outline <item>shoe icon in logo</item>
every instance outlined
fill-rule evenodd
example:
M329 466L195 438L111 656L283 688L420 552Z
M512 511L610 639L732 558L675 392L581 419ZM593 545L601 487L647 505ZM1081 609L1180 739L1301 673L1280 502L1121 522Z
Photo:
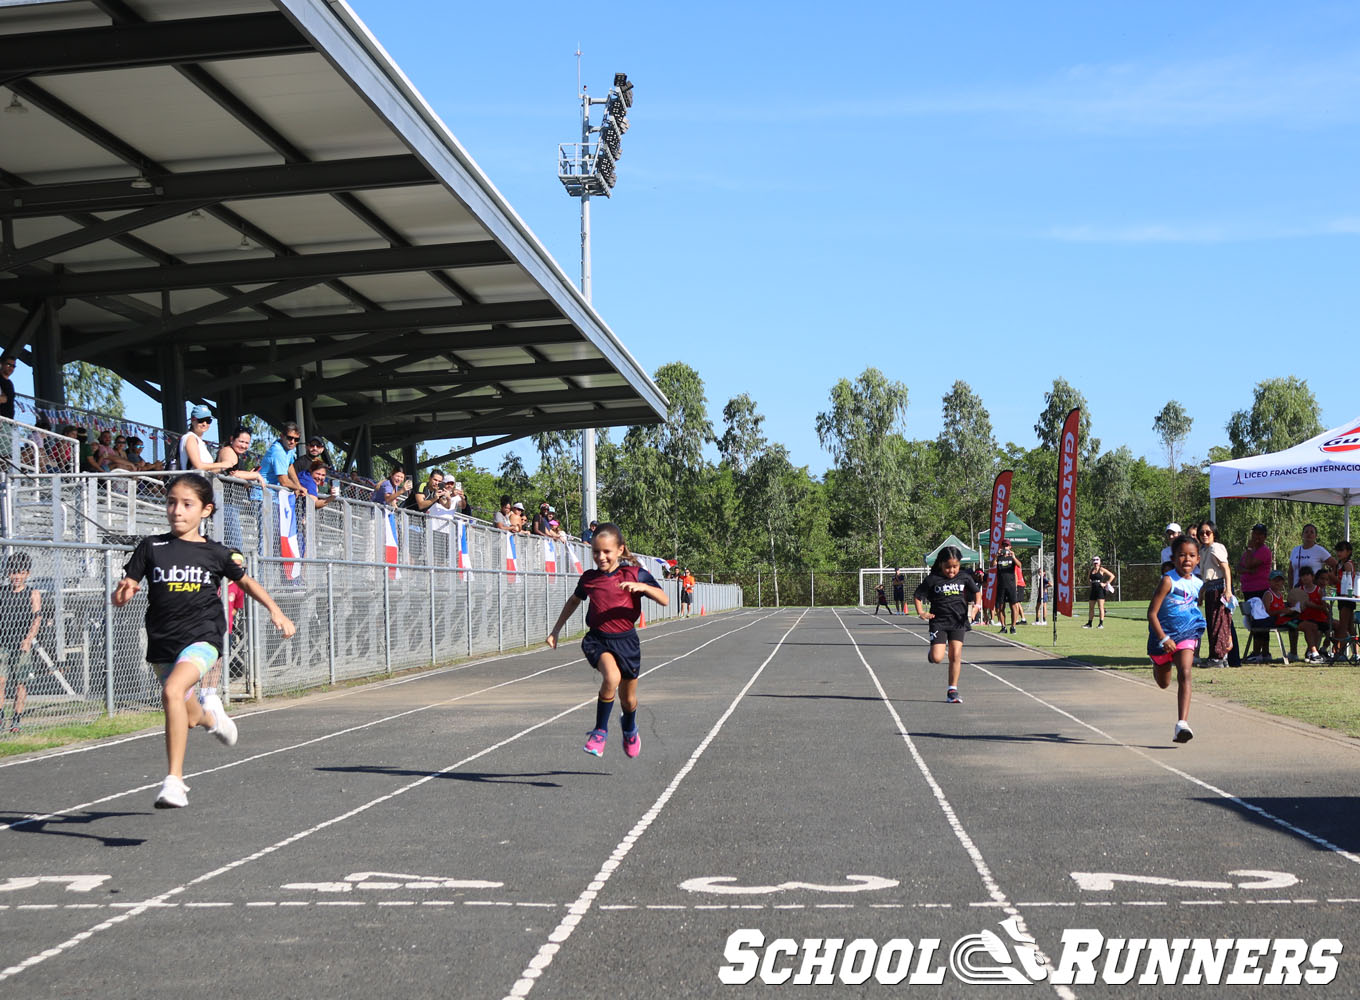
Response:
M965 935L956 941L950 953L950 970L958 980L969 985L1011 984L1026 985L1046 979L1048 975L1046 960L1039 951L1033 937L1021 928L1018 916L1012 916L999 924L1014 944L1014 955L1010 946L996 933L986 930L974 935Z

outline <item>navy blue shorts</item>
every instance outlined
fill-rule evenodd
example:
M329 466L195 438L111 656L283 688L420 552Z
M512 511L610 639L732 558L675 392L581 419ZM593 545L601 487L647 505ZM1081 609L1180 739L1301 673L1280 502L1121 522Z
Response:
M620 633L606 633L590 630L581 641L582 652L592 667L598 670L600 657L606 653L612 654L623 677L635 679L639 676L641 663L640 642L636 629Z
M963 642L970 627L966 625L959 628L944 628L932 629L929 633L929 641L931 645L944 644L950 641Z

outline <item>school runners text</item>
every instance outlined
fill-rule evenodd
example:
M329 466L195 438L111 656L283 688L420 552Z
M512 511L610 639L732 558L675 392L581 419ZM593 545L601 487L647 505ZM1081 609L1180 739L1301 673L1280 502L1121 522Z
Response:
M718 976L723 984L860 985L872 980L883 985L940 985L949 976L969 985L1050 983L1055 985L1124 984L1296 985L1330 983L1336 976L1343 945L1338 939L1198 938L1153 939L1108 937L1094 929L1065 929L1060 956L1051 966L1013 916L1000 924L1010 941L989 930L961 938L946 949L938 938L895 938L882 943L868 938L767 939L760 929L740 929L728 935Z

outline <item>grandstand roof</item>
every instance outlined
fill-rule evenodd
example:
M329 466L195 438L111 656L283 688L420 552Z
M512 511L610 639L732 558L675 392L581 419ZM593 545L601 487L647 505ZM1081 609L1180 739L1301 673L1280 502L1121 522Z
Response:
M444 438L519 436L541 430L655 423L668 405L658 389L344 2L308 0L0 0L0 108L0 156L0 335L11 341L30 336L42 301L58 302L63 359L97 362L158 397L168 347L181 344L186 396L210 400L240 386L244 409L274 418L289 412L299 393L310 402L312 429L342 440L367 423L377 450Z

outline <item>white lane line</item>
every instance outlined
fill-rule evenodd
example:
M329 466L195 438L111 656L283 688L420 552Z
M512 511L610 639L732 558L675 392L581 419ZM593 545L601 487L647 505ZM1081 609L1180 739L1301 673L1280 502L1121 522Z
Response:
M501 688L532 679L551 672L580 664L580 657L544 668L525 675L439 701L300 742L231 761L225 764L186 774L186 780L217 773L279 754L296 750L433 709L439 708ZM91 808L130 795L159 788L160 782L154 782L107 795L103 797L46 814L33 814L10 823L0 824L0 831L21 828ZM508 659L529 654L521 653L492 659ZM695 626L671 633L677 635L700 627ZM445 674L459 667L439 671ZM241 715L233 718L245 718L249 716ZM424 673L418 677L432 676ZM489 659L478 662L493 662Z
M359 907L384 905L441 907L567 909L572 903L559 903L453 899L417 900L356 900L188 901L181 903L152 902L57 904L0 904L0 911L97 910L123 910L142 906L161 910L231 908L236 906L293 908L324 907ZM909 909L997 908L1001 905L993 901L977 901L965 904L942 902L909 902L849 904L602 904L594 908L599 911L624 911L639 910L700 912L757 910L848 909L892 910ZM1253 905L1278 905L1312 907L1360 904L1360 898L1328 898L1324 899L1220 899L1093 901L1027 901L1014 903L1019 908L1128 908L1153 906L1164 907L1215 907Z
M1161 760L1139 747L1134 746L1119 739L998 674L973 661L965 660L965 665L972 667L1041 705L1102 737L1112 745L1120 747L1201 788L1267 820L1298 836L1303 838L1356 864L1360 864L1360 856L1333 843L1225 790Z
M976 844L964 828L956 813L913 740L900 715L882 685L876 673L865 657L857 641L840 615L836 613L837 620L851 642L856 654L868 673L883 703L891 715L904 742L918 769L925 780L952 830L967 854L993 903L1016 920L1017 929L1023 934L1028 934L1022 913L1009 900L1000 887ZM1052 985L1055 992L1064 1000L1075 1000L1075 993L1066 986ZM1036 958L1049 965L1051 959L1035 944Z
M445 667L434 667L411 675L395 678L373 678L370 682L336 691L304 696L278 706L231 713L233 719L244 720L296 709L322 702L363 694L459 672L490 664L548 652L547 647L537 646L531 649L482 656ZM0 762L0 769L47 761L67 756L101 750L140 740L163 736L163 730L153 729L145 732L109 738L81 746L64 748L11 760ZM654 635L640 640L644 643L661 640L713 625L717 618L678 629L667 629L665 635ZM729 613L734 617L744 617L758 612L746 609ZM663 628L677 620L665 620L648 627ZM148 711L155 711L154 707L148 705Z
M508 998L521 998L527 996L540 976L592 906L598 894L671 798L683 780L693 769L747 693L780 650L784 642L806 614L805 610L790 626L766 658L748 680L656 801L618 845L589 884L569 909L568 913L550 935L510 989Z
M65 941L0 971L0 982L74 948L95 935L127 921L151 909L167 905L170 900L196 886L270 855L312 835L363 813L495 751L596 702L596 697L588 698L477 752L439 771L426 775L370 801L184 883L73 936ZM719 635L644 672L644 676L682 659L726 637L754 626L768 616L764 616ZM247 906L273 906L273 903L248 903Z

